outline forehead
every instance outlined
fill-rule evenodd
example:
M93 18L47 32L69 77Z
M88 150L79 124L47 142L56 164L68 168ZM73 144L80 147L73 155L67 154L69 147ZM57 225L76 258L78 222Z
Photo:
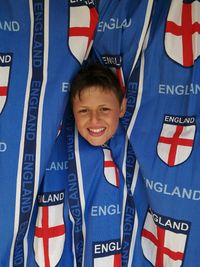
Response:
M99 102L99 103L103 101L106 102L112 101L116 101L119 102L116 95L115 94L112 90L112 89L106 87L92 86L84 88L77 94L76 95L73 102L79 101L82 102L86 102L95 101L96 103Z

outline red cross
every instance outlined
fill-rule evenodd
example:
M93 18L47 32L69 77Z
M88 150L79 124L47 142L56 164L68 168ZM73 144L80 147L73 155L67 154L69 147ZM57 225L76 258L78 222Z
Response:
M98 20L98 16L97 12L95 8L90 8L90 23L89 27L70 27L69 31L69 35L70 37L77 36L83 36L88 37L88 40L87 49L89 48L90 44L93 39L94 31L95 31Z
M120 83L122 90L123 94L125 94L125 87L123 77L122 68L116 68L116 73Z
M171 21L168 21L166 25L166 32L172 33L173 34L177 36L182 36L183 54L183 65L187 67L191 66L194 62L193 53L193 47L192 36L195 32L200 34L200 25L198 22L192 23L192 5L190 4L183 3L182 14L182 25L178 25Z
M176 128L174 135L171 137L160 136L159 143L171 144L170 149L168 157L168 165L170 166L174 166L175 162L176 154L178 145L179 146L187 146L192 147L194 142L192 139L188 139L180 138L180 136L184 128L183 126L177 125Z
M48 224L48 212L49 214L48 208L49 207L46 206L42 207L42 227L37 227L36 225L35 232L35 236L39 238L43 238L44 255L45 267L50 267L49 250L49 238L57 237L65 234L65 227L64 225L60 225L52 227L49 227Z
M182 252L174 251L166 247L165 247L164 243L165 239L165 229L163 229L159 227L157 227L157 237L151 232L146 229L143 229L142 234L142 236L150 240L157 248L156 258L154 267L164 267L164 255L165 255L169 256L172 260L176 261L177 260L181 260L182 262L184 254Z
M6 96L7 94L7 88L8 90L7 86L0 86L0 96Z
M104 167L113 168L114 168L116 180L116 186L119 187L119 178L118 171L116 165L112 159L111 152L110 150L110 154L111 160L104 160Z
M113 267L121 267L121 254L118 254L114 255L114 263Z

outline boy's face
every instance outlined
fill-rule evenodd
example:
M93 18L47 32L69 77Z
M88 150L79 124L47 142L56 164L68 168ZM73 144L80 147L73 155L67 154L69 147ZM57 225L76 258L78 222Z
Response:
M94 87L90 87L82 91L80 96L80 98L78 94L73 100L73 111L77 128L80 134L92 145L97 146L105 144L114 134L118 126L119 120L124 115L126 107L126 100L124 99L120 107L120 105L118 100L114 93L110 90L103 90L102 88Z

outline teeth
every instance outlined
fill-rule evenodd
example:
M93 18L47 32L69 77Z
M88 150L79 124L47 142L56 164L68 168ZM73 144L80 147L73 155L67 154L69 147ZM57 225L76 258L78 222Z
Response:
M104 130L106 128L93 129L89 128L91 129L89 129L91 132L98 133Z

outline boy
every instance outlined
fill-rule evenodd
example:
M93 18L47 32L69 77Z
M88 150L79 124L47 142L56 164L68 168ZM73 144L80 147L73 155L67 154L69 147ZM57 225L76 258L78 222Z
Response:
M79 267L83 266L92 267L97 267L102 266L107 267L122 266L122 232L123 218L124 179L120 170L116 166L122 166L124 155L124 133L123 129L119 124L119 119L124 115L126 104L126 100L123 95L117 78L110 70L100 65L91 65L78 73L72 83L71 87L70 98L75 119L76 128L74 122L71 118L70 114L66 114L62 130L57 140L55 148L46 175L44 184L39 195L39 211L37 217L34 245L36 259L47 254L42 247L44 237L40 233L42 228L44 209L49 212L50 218L54 220L53 225L62 229L58 234L46 242L49 248L53 247L50 259L45 259L50 261L50 266L57 266L61 267L66 265ZM66 161L66 170L62 170L58 171L51 167L54 162L60 163ZM60 195L64 197L58 201L47 201L50 195L52 200L54 195ZM116 149L112 154L113 147Z
M114 134L118 128L119 120L124 115L126 108L126 99L123 95L118 79L112 71L102 65L95 64L81 70L77 75L71 85L70 97L76 125L79 132L90 144L97 146L105 144Z
M83 186L82 195L80 190L80 199L84 220L83 227L84 241L83 258L84 266L100 266L109 267L122 265L122 240L123 208L124 179L120 170L116 166L122 166L124 158L124 152L125 133L123 128L119 124L119 119L123 117L126 109L126 99L123 94L118 78L111 70L99 64L93 64L79 71L72 82L70 90L70 100L75 120L75 124L78 132L75 131L75 141L74 143L76 159L77 173L77 180L79 184L79 189ZM70 168L73 164L73 160L69 160L69 175L74 173L74 168ZM69 202L69 208L73 214L73 201ZM69 198L70 200L70 184L68 184ZM72 216L75 222L76 216ZM76 221L73 226L76 227Z

